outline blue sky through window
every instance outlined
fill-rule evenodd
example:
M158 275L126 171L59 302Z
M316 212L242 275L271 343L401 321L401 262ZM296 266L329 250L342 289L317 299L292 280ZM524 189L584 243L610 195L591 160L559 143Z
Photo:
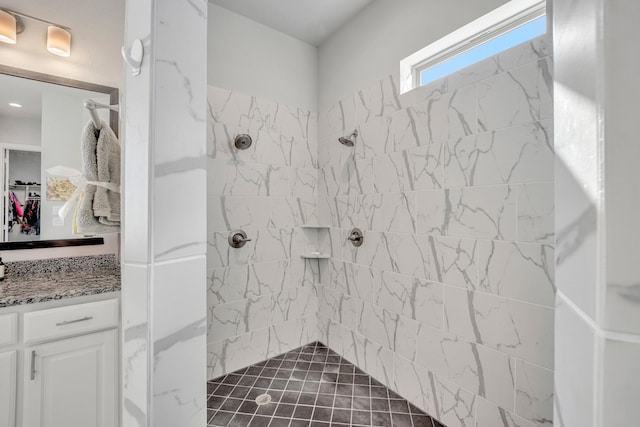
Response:
M424 85L430 82L448 75L463 68L504 51L512 47L532 39L546 33L546 16L543 16L512 30L447 60L434 66L420 72L420 86Z

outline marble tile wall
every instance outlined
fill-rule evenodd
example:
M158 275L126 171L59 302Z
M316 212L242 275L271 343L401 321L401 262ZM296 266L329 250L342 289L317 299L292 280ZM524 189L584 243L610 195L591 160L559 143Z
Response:
M546 35L404 95L399 95L397 80L391 76L344 98L319 116L318 179L318 219L332 226L320 240L332 254L331 260L320 262L320 284L318 288L318 321L320 340L450 427L552 426L553 411L554 325L554 189L553 90L551 40ZM365 245L355 249L346 239L349 229L357 226L365 232ZM354 148L343 147L336 139L358 128L360 134Z
M214 87L208 87L208 136L207 140L208 168L208 247L207 251L208 289L208 375L211 379L317 340L317 300L318 261L304 261L299 255L315 248L317 244L317 230L301 229L301 225L318 223L316 206L318 177L317 113ZM243 228L252 240L244 248L232 249L227 242L229 231ZM253 139L253 145L248 150L237 150L232 143L236 134L248 133Z
M620 8L606 2L555 0L554 5L554 48L558 60L555 65L556 180L557 278L554 422L559 427L579 425L588 427L636 425L640 416L640 295L640 265L637 261L640 226L637 219L640 197L637 160L640 156L640 146L628 142L634 139L640 107L636 101L640 93L640 82L636 77L640 67L639 56L627 54L639 43L640 35L635 17L640 13L640 3L631 2Z
M206 382L204 376L206 368L206 237L204 231L206 224L206 46L198 41L206 39L207 23L207 3L203 0L192 0L185 4L168 0L126 1L125 46L130 47L136 38L143 42L145 55L139 75L134 76L128 66L124 67L125 82L121 107L123 118L124 204L122 266L122 409L120 425L128 427L203 426L206 422ZM183 196L188 188L189 201Z

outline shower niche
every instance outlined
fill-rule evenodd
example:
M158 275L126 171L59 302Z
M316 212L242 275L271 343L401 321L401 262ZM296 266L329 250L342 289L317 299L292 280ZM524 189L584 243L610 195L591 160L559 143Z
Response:
M327 245L320 244L320 242L327 241L328 234L330 229L329 225L306 224L301 227L306 234L314 234L316 250L307 251L301 255L301 259L330 259L331 257L330 250L322 248Z

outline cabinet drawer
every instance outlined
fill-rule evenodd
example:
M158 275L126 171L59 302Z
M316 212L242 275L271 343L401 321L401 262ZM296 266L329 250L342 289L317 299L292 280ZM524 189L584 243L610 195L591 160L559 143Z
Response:
M0 315L0 347L16 344L17 340L17 313L10 313L8 314Z
M82 333L87 333L101 329L119 326L119 300L108 300L51 309L25 313L24 318L24 343L30 343Z

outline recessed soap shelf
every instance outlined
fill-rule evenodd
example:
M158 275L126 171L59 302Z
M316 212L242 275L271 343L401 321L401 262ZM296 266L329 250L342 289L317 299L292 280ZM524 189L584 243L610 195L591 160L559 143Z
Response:
M307 254L302 254L301 257L303 259L330 259L332 255L320 253L305 253Z

